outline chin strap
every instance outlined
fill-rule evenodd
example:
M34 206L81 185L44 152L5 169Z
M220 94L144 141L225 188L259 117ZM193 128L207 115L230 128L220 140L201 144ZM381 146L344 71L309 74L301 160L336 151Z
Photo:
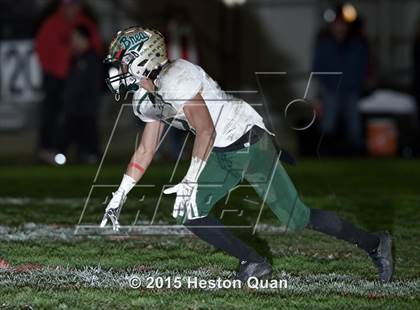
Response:
M118 101L122 98L124 99L122 100L126 100L129 94L130 93L132 92L133 93L140 89L140 86L137 84L130 84L129 86L123 85L125 84L120 84L118 91L119 92L115 94L115 100Z

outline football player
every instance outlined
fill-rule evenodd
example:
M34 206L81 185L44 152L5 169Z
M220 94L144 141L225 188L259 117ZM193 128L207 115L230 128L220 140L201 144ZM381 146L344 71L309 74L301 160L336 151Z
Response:
M133 111L145 124L140 144L134 153L120 184L106 208L101 227L110 220L115 230L119 229L118 216L127 195L148 169L161 139L165 124L193 132L195 136L190 166L185 176L177 185L164 190L164 194L176 194L172 216L201 239L235 257L239 260L240 266L237 278L245 282L250 277L266 278L272 274L272 267L265 259L235 236L216 219L209 214L213 206L244 178L248 181L277 217L279 221L289 231L298 231L305 228L315 230L354 244L368 253L377 267L380 281L389 282L393 273L393 263L391 249L391 236L387 233L371 233L356 227L333 212L310 208L303 203L281 163L283 152L279 151L272 139L272 134L266 127L262 118L247 102L233 97L221 90L217 83L200 67L182 59L171 61L167 59L164 39L158 31L139 27L131 27L118 32L110 44L106 61L114 65L106 82L118 101L133 92Z

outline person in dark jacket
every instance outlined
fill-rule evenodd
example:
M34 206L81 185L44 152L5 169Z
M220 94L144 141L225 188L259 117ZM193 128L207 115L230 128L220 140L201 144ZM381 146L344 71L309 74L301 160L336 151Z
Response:
M79 0L60 0L58 8L54 13L47 17L41 26L36 36L35 45L36 50L43 74L43 88L45 96L41 106L39 133L37 150L39 158L49 163L54 163L54 155L57 148L57 135L59 124L59 120L62 113L62 103L60 100L65 82L68 77L70 69L71 53L71 39L73 30L76 25L83 25L89 28L91 44L99 55L101 48L101 40L94 21L85 15Z
M327 139L335 136L338 129L339 121L342 121L346 136L346 140L353 152L359 153L363 148L361 119L358 110L357 104L361 94L363 86L363 82L367 72L368 60L368 52L367 47L362 38L356 35L351 35L350 26L339 13L336 20L332 22L327 32L320 36L315 49L313 67L313 72L323 72L323 75L317 75L320 84L323 106L321 124L321 128ZM341 75L333 74L328 74L328 72L341 72Z
M72 37L72 48L73 54L69 76L66 82L61 96L63 105L64 116L63 127L60 133L58 145L61 153L66 154L70 145L73 143L77 146L78 155L81 162L94 163L97 161L99 151L98 146L98 123L97 119L99 107L101 87L101 79L102 67L89 38L89 30L84 26L77 26L73 32Z

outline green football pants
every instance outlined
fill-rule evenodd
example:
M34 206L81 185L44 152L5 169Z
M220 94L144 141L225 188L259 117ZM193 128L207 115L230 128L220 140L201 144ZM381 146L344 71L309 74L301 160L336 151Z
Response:
M217 202L229 193L234 187L245 179L250 183L264 203L270 208L287 231L297 231L303 229L307 224L309 220L309 208L301 201L297 192L287 173L283 167L279 159L279 155L275 147L271 136L266 133L258 142L250 146L237 151L225 152L212 152L209 157L207 163L198 180L198 189L196 201L200 216L206 216ZM186 221L185 215L184 218L178 218L177 220L180 224Z

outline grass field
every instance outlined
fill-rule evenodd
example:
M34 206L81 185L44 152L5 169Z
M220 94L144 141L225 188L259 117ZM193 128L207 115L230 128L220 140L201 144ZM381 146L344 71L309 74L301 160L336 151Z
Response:
M92 191L92 182L96 173L96 167L76 166L57 167L35 166L2 166L0 176L0 309L22 307L71 309L76 308L223 309L336 308L420 309L420 193L419 188L420 162L396 160L307 160L292 168L287 168L306 203L313 207L337 211L342 216L369 230L389 230L394 236L396 267L394 282L386 285L376 283L376 270L365 254L353 246L310 231L293 234L282 234L269 208L263 208L258 234L250 235L251 228L233 230L273 262L274 278L287 280L287 288L275 289L194 289L186 286L188 276L202 279L233 278L237 266L235 260L188 235L156 235L96 233L90 236L73 235L75 224L88 225L100 223L103 211L105 198L120 180L124 165L105 164ZM150 170L142 183L155 187L137 187L131 195L121 214L121 224L145 224L152 218L162 185L167 184L174 167L160 162ZM223 218L224 224L253 226L259 211L258 198L249 188L243 187L232 193L228 203L229 208L243 210L243 217L231 212ZM129 288L129 278L135 274L144 282L150 277L181 278L182 288ZM170 216L173 199L163 198L155 218L156 223L163 225L175 224ZM222 201L214 211L217 216L227 207ZM182 177L186 167L180 166L173 182ZM85 200L91 190L91 195L82 218Z

